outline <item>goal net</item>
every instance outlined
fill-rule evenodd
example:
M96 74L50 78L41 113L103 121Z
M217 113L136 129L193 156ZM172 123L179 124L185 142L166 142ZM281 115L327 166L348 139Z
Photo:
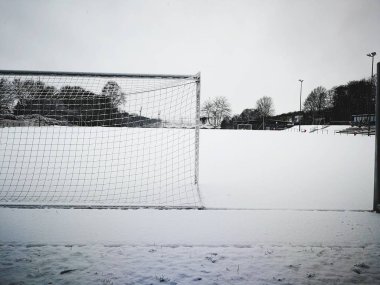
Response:
M198 183L200 76L115 74L52 72L0 71L0 204L22 206L147 207L202 207Z
M237 129L246 130L252 130L252 124L238 124L237 127Z

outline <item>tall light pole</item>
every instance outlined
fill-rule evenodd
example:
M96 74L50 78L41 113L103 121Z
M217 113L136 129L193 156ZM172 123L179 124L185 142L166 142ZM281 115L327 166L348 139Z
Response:
M374 58L376 54L376 52L373 52L366 55L372 58L372 62L371 75L371 82L372 84L373 76L373 70L374 62Z
M373 74L374 58L376 54L376 52L370 52L372 53L368 53L367 56L372 58L371 76L371 89L370 93L367 97L367 112L368 130L368 135L370 135L370 119L369 121L370 115L369 113L370 109L370 96L372 95L373 91Z
M301 108L302 104L301 106L302 91L302 85L304 80L300 79L299 80L301 84L300 87L300 108L299 123L299 133L301 130L300 131L301 122L301 113L302 109Z

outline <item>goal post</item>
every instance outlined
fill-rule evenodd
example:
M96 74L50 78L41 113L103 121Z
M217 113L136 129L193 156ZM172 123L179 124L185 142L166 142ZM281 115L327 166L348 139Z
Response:
M199 133L200 111L200 75L171 75L100 73L0 70L0 204L4 206L29 207L117 207L130 208L147 207L170 208L203 208L199 185Z

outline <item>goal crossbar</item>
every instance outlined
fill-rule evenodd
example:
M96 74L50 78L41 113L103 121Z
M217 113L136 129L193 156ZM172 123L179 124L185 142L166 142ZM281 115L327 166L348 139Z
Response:
M152 78L175 79L179 79L198 80L200 77L200 72L195 75L186 75L164 74L146 74L124 73L111 73L89 72L79 72L69 71L71 72L63 71L43 71L21 70L0 70L0 75L16 75L39 76L65 76L88 77L113 77L118 78L116 77L139 78Z

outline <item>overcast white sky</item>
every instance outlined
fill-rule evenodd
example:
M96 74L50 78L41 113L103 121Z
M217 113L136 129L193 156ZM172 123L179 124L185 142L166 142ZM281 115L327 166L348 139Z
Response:
M380 0L249 0L206 0L98 1L68 1L63 0L39 1L0 0L0 69L56 70L71 71L189 74L202 73L202 100L218 96L226 96L230 102L234 113L239 113L245 108L255 107L256 100L263 96L271 96L274 100L276 114L299 109L299 78L304 79L304 98L314 88L320 85L328 88L370 75L371 63L366 54L373 51L380 53Z

